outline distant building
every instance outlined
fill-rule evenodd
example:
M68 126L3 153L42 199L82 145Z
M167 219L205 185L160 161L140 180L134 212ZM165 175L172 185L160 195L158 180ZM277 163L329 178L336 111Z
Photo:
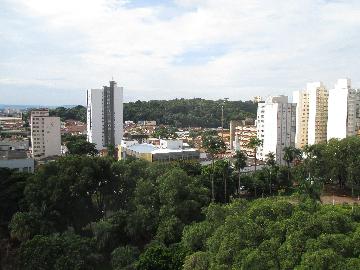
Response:
M257 127L254 125L240 125L235 128L235 139L233 143L233 149L236 151L244 151L247 155L249 157L253 157L255 156L254 149L249 147L248 148L249 141L250 143L251 138L256 138L257 136Z
M145 126L156 126L157 122L156 124L156 121L138 121L138 125Z
M1 129L5 131L8 130L21 130L23 127L23 121L21 117L2 116L0 116L0 117L0 125Z
M306 145L311 145L327 141L327 129L328 107L328 92L322 82L314 82L309 84L308 82L306 90L300 91L295 91L293 95L293 102L297 104L296 115L296 129L295 146L298 148L302 148Z
M272 151L276 156L276 161L281 164L283 164L284 150L283 152L284 147L295 146L296 116L296 103L288 103L288 96L271 96L266 99L266 101L258 104L257 119L257 137L263 141L263 146L258 148L257 157L260 160L266 160L266 155Z
M29 139L27 138L20 138L22 139L14 138L2 138L4 139L0 139L0 145L10 147L11 150L25 150L25 151L29 150Z
M256 103L258 103L262 101L262 97L260 96L256 96L253 98L253 102Z
M128 156L136 157L137 158L146 160L150 162L154 162L157 161L162 162L166 162L178 160L197 160L200 158L200 154L197 150L192 148L188 148L184 146L181 140L160 140L160 145L147 144L147 143L140 144L136 141L123 141L121 145L118 147L119 151L118 155L119 159L124 159Z
M110 81L110 86L105 86L101 89L92 89L87 91L87 134L88 142L95 143L97 150L103 150L109 145L116 145L120 144L123 136L123 87L118 87L115 81Z
M61 156L61 146L60 123L60 117L49 117L49 109L40 109L38 110L32 110L30 118L31 132L31 136L32 156L36 159L41 159L54 156Z
M236 134L235 134L238 127L243 126L241 127L250 126L255 126L255 120L251 118L248 118L244 120L231 120L230 123L230 150L234 150Z
M62 121L63 125L61 128L61 134L80 135L85 135L86 133L87 127L85 123L75 120L65 120L67 121L63 122Z
M34 159L28 157L27 152L23 149L14 149L10 146L6 145L1 145L0 143L0 168L7 168L16 170L22 172L34 172Z
M327 139L329 140L333 138L343 139L349 136L357 135L359 129L360 123L360 90L353 89L351 86L351 79L339 79L336 84L334 89L329 90L328 120L327 129Z

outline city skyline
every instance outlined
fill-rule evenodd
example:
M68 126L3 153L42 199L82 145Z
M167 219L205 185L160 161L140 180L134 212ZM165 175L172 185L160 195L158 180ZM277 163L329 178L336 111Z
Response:
M124 96L124 101L199 97L211 99L229 98L233 100L249 100L255 95L267 96L277 94L291 95L292 91L301 90L308 81L322 81L329 87L335 84L337 78L352 77L354 87L360 84L360 72L357 67L358 44L360 38L357 33L360 22L358 14L360 4L356 1L224 1L201 0L197 1L180 0L172 1L124 1L104 0L82 1L4 0L0 5L0 35L4 41L0 46L1 71L0 76L0 103L11 104L44 104L49 105L72 104L85 104L84 93L100 81L110 81L112 77L127 89Z

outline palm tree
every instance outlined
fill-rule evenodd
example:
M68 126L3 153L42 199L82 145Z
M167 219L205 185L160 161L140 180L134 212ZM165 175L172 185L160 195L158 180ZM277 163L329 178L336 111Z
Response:
M284 150L283 148L284 153L283 160L286 161L288 169L288 181L290 181L290 170L291 162L292 164L295 159L300 159L302 158L302 154L301 150L291 146L287 146L289 147L284 147Z
M276 161L275 154L273 152L269 152L266 156L266 166L267 164L270 168L269 169L269 190L270 196L272 193L272 170L274 169L276 165Z
M214 171L215 173L214 160L216 155L222 153L226 150L226 146L222 138L216 135L211 135L207 134L202 137L202 146L206 151L206 152L210 154L212 167L211 180L212 199L213 203L215 201L214 180Z
M254 138L251 138L248 144L248 147L253 149L254 151L254 164L255 170L256 172L257 164L257 149L263 145L263 140L260 139L256 137L252 137Z
M238 194L240 198L241 184L241 169L245 168L247 159L247 157L245 153L241 151L236 151L235 158L234 156L235 160L234 166L238 171Z

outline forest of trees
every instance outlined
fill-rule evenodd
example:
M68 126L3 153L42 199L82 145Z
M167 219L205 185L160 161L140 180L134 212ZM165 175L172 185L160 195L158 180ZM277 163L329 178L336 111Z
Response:
M50 116L56 116L60 117L62 121L71 119L80 121L86 123L86 117L87 119L86 112L86 107L85 107L81 105L79 105L70 108L60 107L53 109L50 110Z
M287 148L285 158L286 166L277 165L272 154L268 156L267 165L252 173L241 173L241 193L239 186L238 168L244 166L239 153L238 161L233 164L226 160L215 160L213 165L203 166L193 160L169 163L150 163L142 160L128 159L124 161L117 161L110 157L99 157L87 155L81 150L82 155L71 154L42 166L33 174L17 172L0 168L0 269L50 270L81 269L109 270L114 269L164 270L189 269L202 270L213 269L360 269L360 207L356 205L325 205L321 203L321 193L324 185L332 185L355 196L359 194L360 137L351 137L346 139L307 147L302 156L295 148ZM212 201L212 188L215 196Z
M247 117L256 117L257 104L250 101L228 101L218 100L216 101L197 98L197 99L151 100L153 101L140 101L124 103L124 120L138 121L145 120L155 120L159 124L168 125L176 127L204 127L215 128L221 126L221 106L224 105L224 122L226 126L232 119L244 119ZM50 111L50 115L59 116L64 120L73 119L86 122L86 108L80 105L72 108L59 107Z
M178 127L202 127L215 128L221 126L221 107L223 104L224 112L224 122L227 126L231 120L238 119L244 119L247 117L255 118L257 108L257 104L250 101L240 101L208 100L197 98L193 99L156 100L148 101L140 101L125 103L124 106L124 119L127 120L137 121L142 120L155 120L159 124L163 124Z

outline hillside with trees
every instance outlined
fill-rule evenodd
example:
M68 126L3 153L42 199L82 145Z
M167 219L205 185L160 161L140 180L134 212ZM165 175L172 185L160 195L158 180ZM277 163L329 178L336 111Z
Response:
M256 117L257 104L250 101L244 101L208 100L197 98L192 99L157 100L129 102L124 104L124 120L131 120L136 122L140 120L155 120L159 124L163 124L178 127L204 127L215 128L221 126L221 106L224 105L224 123L228 126L229 121L235 119L244 119L247 117Z
M256 117L257 104L250 101L230 101L218 100L216 101L197 98L198 99L182 99L166 100L138 101L134 102L124 103L124 120L129 120L137 122L144 120L155 120L159 124L168 125L176 127L202 127L215 128L221 126L221 106L224 105L224 125L228 126L230 120L237 119L244 119L248 117ZM50 115L55 116L59 116L62 120L75 119L86 123L86 107L80 105L70 108L59 107L50 111Z
M360 269L360 209L359 205L326 205L321 202L323 186L331 186L354 197L359 196L360 137L351 137L346 139L307 147L301 156L295 148L286 149L285 166L274 163L274 155L269 155L266 166L252 173L239 173L244 166L243 155L238 153L233 163L220 159L207 166L201 166L198 162L187 161L168 163L151 163L130 158L124 161L117 161L112 158L87 155L81 148L80 155L71 154L42 166L33 174L17 172L0 168L0 269L41 270L87 269L106 270L117 269L158 270L199 269Z

